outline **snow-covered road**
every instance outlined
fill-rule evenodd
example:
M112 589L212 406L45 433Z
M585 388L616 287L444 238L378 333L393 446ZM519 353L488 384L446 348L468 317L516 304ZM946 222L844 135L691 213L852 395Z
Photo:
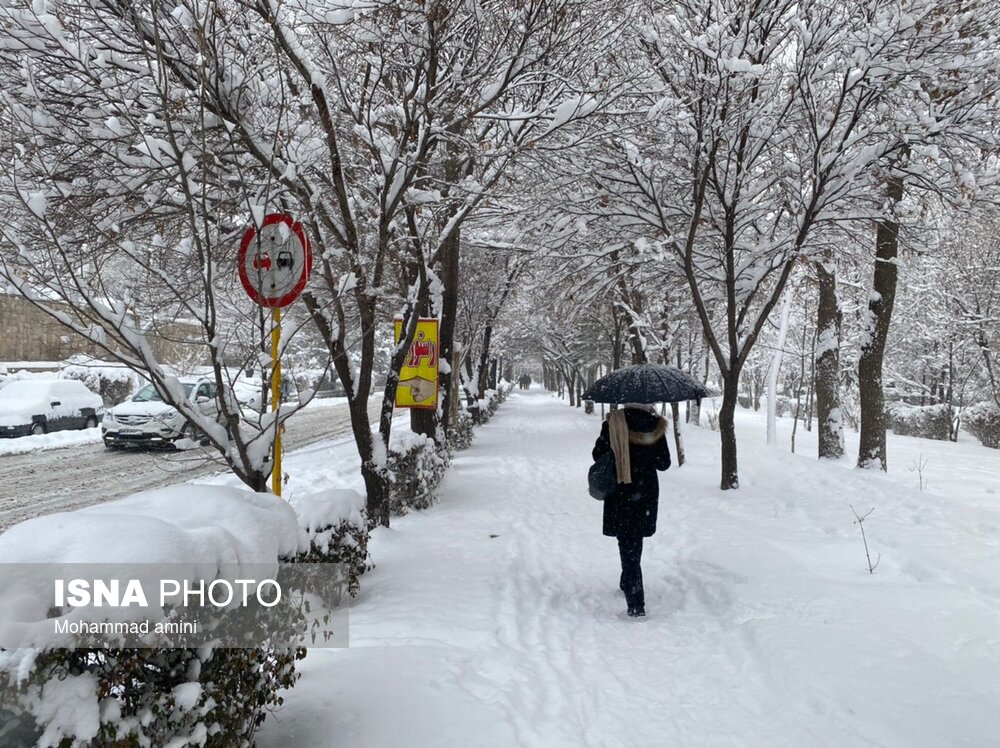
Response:
M21 454L0 455L0 530L30 517L102 502L122 497L140 490L168 485L217 472L222 468L206 450L172 451L151 451L143 450L107 451L102 444L75 444L64 449L48 449ZM304 410L289 421L284 441L287 450L292 451L320 441L350 435L349 414L345 403L327 404L320 402ZM370 417L377 418L379 405L373 397L369 410Z
M599 421L542 392L516 393L453 464L434 507L393 521L392 529L377 529L370 544L375 565L351 611L350 649L312 650L302 664L303 678L261 730L259 748L510 746L547 748L689 746L994 746L1000 731L1000 497L986 490L948 501L886 478L765 447L761 429L740 441L741 489L722 493L718 487L718 434L687 428L688 465L663 473L659 533L646 544L643 561L648 619L625 619L614 540L600 536L600 504L587 497L585 476ZM867 524L869 542L883 560L872 577L848 503L878 508ZM941 461L955 445L928 443L925 450ZM978 459L988 466L997 453L979 450Z

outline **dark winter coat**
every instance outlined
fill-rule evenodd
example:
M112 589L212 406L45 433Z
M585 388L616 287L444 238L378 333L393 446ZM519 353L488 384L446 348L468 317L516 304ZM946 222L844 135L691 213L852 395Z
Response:
M629 408L625 410L629 433L629 450L632 484L619 484L618 489L604 501L603 534L607 536L651 536L655 533L658 506L659 486L657 472L668 469L671 462L666 436L666 421L650 412ZM611 451L608 422L605 421L593 450L594 460Z

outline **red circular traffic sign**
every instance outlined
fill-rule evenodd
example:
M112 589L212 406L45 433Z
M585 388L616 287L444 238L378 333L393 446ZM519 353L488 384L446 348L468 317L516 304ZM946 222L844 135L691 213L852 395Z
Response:
M246 231L241 242L238 257L238 273L242 284L249 297L259 305L271 308L280 308L288 305L300 295L306 284L312 268L312 257L309 243L301 224L288 215L279 213L267 214L258 230L254 225Z

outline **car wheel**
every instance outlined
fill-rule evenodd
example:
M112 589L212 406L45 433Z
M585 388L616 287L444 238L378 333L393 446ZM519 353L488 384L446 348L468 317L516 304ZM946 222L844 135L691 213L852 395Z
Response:
M85 425L85 429L97 428L98 423L97 418L93 416L89 416L86 420Z
M47 430L44 424L39 422L37 422L32 425L31 429L30 434L35 436L45 434Z

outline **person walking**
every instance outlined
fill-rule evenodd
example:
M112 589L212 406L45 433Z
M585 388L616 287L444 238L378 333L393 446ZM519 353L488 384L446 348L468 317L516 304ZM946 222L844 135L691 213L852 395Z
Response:
M604 502L603 521L603 535L618 538L621 566L620 589L625 593L628 616L633 617L645 616L644 592L641 567L643 539L655 534L658 507L659 483L657 471L666 471L672 463L666 437L666 423L649 404L626 403L624 407L610 412L592 451L595 462L609 451L613 453L619 486Z

